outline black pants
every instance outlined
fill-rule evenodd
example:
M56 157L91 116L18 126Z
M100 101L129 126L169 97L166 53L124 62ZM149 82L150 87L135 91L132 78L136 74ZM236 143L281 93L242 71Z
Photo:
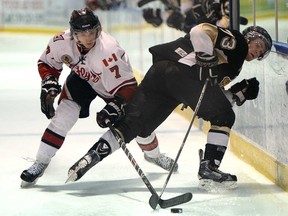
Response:
M97 94L89 84L88 82L80 78L75 72L71 71L71 72L67 78L65 84L67 88L66 90L64 89L61 93L60 100L62 100L62 98L68 98L65 95L69 94L71 96L72 100L76 102L77 104L81 106L80 115L79 113L79 118L85 118L89 116L89 111L91 102L95 99L98 94ZM68 92L65 91L67 90Z
M181 102L189 106L194 110L198 101L201 92L203 87L204 83L196 80L196 72L193 67L190 67L179 63L168 61L161 61L154 64L149 70L141 83L132 100L126 107L126 114L124 118L115 123L115 127L122 132L125 142L129 142L138 135L143 137L147 136L153 132L171 113ZM209 121L217 122L217 116L221 117L226 112L231 113L232 108L230 103L225 96L219 86L211 88L210 83L207 87L203 100L198 112L199 117Z

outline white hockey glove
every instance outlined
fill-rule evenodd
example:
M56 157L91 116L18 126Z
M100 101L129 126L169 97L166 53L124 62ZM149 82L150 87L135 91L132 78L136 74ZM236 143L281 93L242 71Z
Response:
M235 84L229 89L232 93L233 94L233 98L236 102L237 105L240 106L247 100L252 100L257 98L259 91L259 81L254 77L255 78L247 79L249 80L243 79L242 81Z
M49 76L42 80L41 89L41 93L40 97L41 103L41 109L42 113L44 113L48 119L52 118L55 114L55 110L53 106L54 101L56 96L61 92L61 85L59 85L57 80L56 78L52 76Z

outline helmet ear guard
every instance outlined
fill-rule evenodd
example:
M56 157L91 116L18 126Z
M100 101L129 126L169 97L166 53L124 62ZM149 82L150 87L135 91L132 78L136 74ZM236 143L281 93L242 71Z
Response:
M250 26L243 30L242 35L243 33L243 35L247 41L252 41L258 38L259 38L264 42L266 49L266 50L262 55L257 58L257 60L262 60L268 56L271 50L272 46L272 41L271 37L267 31L263 28L259 26Z

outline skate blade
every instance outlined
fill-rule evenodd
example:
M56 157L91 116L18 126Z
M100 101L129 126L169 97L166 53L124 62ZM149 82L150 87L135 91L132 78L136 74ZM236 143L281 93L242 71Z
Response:
M200 181L199 179L199 184L198 186L199 188L208 192L212 192L212 193L224 191L235 189L238 187L237 182L238 181L231 181L217 182L210 179L201 179Z
M22 181L20 185L21 188L28 188L33 186L37 183L38 179L37 179L32 182L30 182Z
M69 172L67 180L66 179L65 183L71 182L75 182L77 179L77 171L75 170L71 172Z
M79 170L87 166L88 164L87 160L85 159L81 159L83 160L79 161L78 166L77 165L76 169L72 170L69 170L68 175L68 177L66 181L64 182L66 183L70 182L74 182L78 180L78 176L77 174Z

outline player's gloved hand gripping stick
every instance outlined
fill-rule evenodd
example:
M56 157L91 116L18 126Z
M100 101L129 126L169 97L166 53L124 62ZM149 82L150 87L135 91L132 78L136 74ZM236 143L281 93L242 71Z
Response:
M166 200L161 199L158 195L156 191L147 178L137 163L135 159L126 146L126 144L121 138L116 131L112 126L110 121L107 118L106 123L118 142L120 146L128 158L146 186L152 194L152 195L149 200L149 205L150 205L152 209L156 209L158 203L161 208L166 208L178 205L184 203L189 202L192 198L192 193L189 192ZM175 166L175 163L174 163L172 172Z

